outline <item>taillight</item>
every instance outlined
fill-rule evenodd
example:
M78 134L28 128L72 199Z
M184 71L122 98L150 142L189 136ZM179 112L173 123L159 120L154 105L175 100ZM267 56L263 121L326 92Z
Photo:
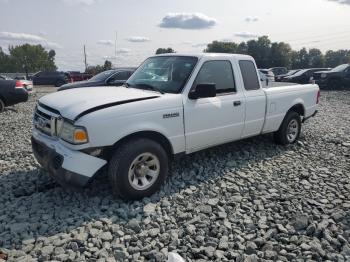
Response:
M23 88L23 84L18 80L16 80L15 88Z
M320 100L320 90L318 90L316 102L316 104L319 104Z

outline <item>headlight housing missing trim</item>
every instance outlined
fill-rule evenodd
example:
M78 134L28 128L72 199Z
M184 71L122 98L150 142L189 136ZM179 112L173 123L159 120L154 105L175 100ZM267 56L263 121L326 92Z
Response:
M79 144L83 144L88 142L88 135L86 130L84 127L76 126L69 122L65 120L64 121L61 128L59 133L59 137L63 140L69 143L77 145Z

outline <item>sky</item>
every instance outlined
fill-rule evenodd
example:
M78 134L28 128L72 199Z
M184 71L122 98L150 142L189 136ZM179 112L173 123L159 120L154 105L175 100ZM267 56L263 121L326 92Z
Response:
M26 0L0 0L0 45L6 53L9 45L16 45L26 43L43 45L47 49L54 49L56 53L56 64L60 70L84 70L83 46L86 46L88 65L102 64L107 59L112 61L114 66L136 66L149 56L153 55L158 47L171 47L179 53L195 53L202 52L206 45L214 40L239 42L257 38L262 35L267 35L273 41L284 41L290 43L293 49L308 48L318 48L324 51L331 49L350 49L350 0L171 0ZM117 48L117 56L114 55ZM115 49L115 38L117 44Z

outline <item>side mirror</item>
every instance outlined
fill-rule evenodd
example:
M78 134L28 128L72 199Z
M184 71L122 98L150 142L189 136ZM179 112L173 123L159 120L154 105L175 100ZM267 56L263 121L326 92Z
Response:
M189 94L189 98L194 100L196 99L203 98L216 97L216 84L210 83L201 84L197 84L194 88L192 88Z

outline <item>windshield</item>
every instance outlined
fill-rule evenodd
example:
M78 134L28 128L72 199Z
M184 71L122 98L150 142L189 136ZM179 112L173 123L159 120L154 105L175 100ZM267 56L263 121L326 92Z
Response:
M294 74L292 75L295 76L300 76L307 72L309 69L303 69L305 70L301 70Z
M115 70L107 70L109 71L105 71L98 74L89 79L89 81L104 81L113 74L115 73Z
M152 57L145 60L141 66L137 70L128 80L126 84L131 87L145 89L153 89L158 90L165 93L179 93L182 89L186 83L192 72L198 60L196 57L174 56L159 56L157 57Z
M331 72L339 72L344 71L348 66L349 68L349 64L342 64L344 65L340 65L332 69Z
M286 76L290 76L295 74L301 70L293 70L289 71L286 75Z

